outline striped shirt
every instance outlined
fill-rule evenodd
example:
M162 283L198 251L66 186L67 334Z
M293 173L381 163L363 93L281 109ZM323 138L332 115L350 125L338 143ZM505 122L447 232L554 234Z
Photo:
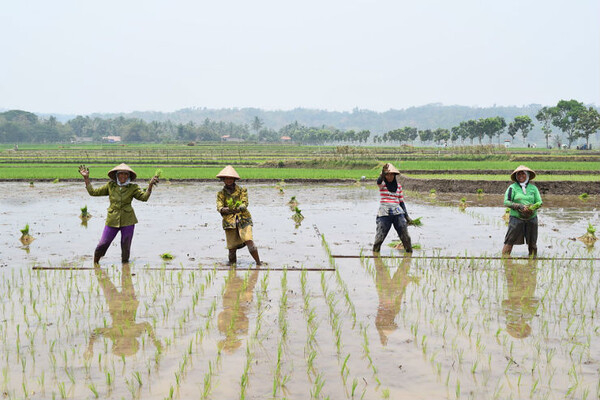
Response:
M384 181L378 184L380 195L380 204L378 214L378 216L392 215L396 215L405 214L401 207L400 203L404 201L403 196L402 187L398 182L396 192L390 192L387 187Z

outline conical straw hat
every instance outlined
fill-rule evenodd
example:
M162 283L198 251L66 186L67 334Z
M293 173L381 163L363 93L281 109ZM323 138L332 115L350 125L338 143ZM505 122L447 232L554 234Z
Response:
M233 167L230 165L228 165L220 171L216 176L218 178L224 178L228 177L238 179L240 179L240 177Z
M523 165L520 165L512 172L511 176L510 176L512 181L516 182L516 174L520 171L524 171L529 172L529 179L530 181L534 179L536 175L536 173L534 171L527 167Z
M116 173L119 171L124 171L129 172L131 182L132 181L136 180L137 175L129 166L124 163L121 163L121 164L115 167L108 172L108 175L111 180L115 180L116 182Z
M400 171L390 163L388 163L388 166L387 173L400 174Z

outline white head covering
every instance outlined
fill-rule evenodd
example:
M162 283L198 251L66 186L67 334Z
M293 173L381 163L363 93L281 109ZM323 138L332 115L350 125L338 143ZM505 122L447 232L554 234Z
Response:
M118 186L125 186L131 182L131 175L129 171L124 170L120 170L116 172L115 177L116 178L115 180ZM123 183L120 182L118 178L118 174L120 173L123 172L127 174L127 180Z
M529 181L530 177L530 175L528 171L521 171L524 172L526 175L526 179L523 183L519 182L518 182L522 189L524 195L525 193L526 195L526 187ZM519 172L521 172L520 170Z

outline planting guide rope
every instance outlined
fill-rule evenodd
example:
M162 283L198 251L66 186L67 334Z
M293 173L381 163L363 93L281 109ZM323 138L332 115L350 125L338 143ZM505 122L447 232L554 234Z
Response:
M460 259L467 260L501 260L505 259L520 260L532 260L549 261L553 260L582 261L593 261L600 260L600 258L590 257L591 258L571 257L555 257L551 258L545 257L538 257L534 258L526 257L512 257L490 256L407 256L413 259L443 259L456 260ZM396 258L400 259L406 257L401 255L400 256L366 255L332 255L333 258Z

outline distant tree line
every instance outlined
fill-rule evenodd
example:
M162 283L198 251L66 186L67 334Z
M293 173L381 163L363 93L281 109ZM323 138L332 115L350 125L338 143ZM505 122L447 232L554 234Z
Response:
M516 135L520 133L524 142L534 126L532 119L528 115L515 116L513 121L507 123L502 116L474 119L463 121L450 129L439 128L435 129L418 129L414 127L405 127L389 131L378 137L374 138L375 142L385 142L408 143L414 142L417 138L422 142L433 142L439 144L458 141L474 143L476 138L480 145L485 137L489 138L490 144L495 137L500 138L507 127L507 133L513 141ZM583 138L589 148L589 137L600 130L600 115L596 109L592 107L586 108L582 103L575 100L561 100L555 107L542 107L535 116L541 126L546 142L546 147L550 147L550 140L553 136L555 144L560 148L566 139L566 143L570 149L575 140ZM553 133L552 127L557 128L560 132ZM565 134L564 139L560 133Z
M259 142L277 142L289 139L295 143L312 144L340 143L359 144L367 143L371 137L374 143L414 143L417 139L422 143L478 142L489 139L490 143L506 132L513 140L520 134L524 141L535 125L529 115L521 115L508 122L502 115L463 120L451 128L420 129L411 125L390 130L379 135L372 135L369 129L340 129L329 125L307 126L296 121L285 125L276 130L265 126L265 121L256 115L246 123L216 121L206 118L201 122L175 123L171 121L148 121L138 118L127 118L121 115L114 118L79 116L62 123L53 116L42 118L28 111L12 110L0 114L0 143L41 143L66 142L79 138L88 138L97 142L108 136L120 136L125 143L146 142L184 142L219 141L223 138ZM543 131L547 147L551 138L560 146L563 142L562 133L570 148L575 139L584 138L589 145L589 137L600 130L600 115L594 107L586 108L582 103L575 100L561 100L555 107L541 107L535 116Z

